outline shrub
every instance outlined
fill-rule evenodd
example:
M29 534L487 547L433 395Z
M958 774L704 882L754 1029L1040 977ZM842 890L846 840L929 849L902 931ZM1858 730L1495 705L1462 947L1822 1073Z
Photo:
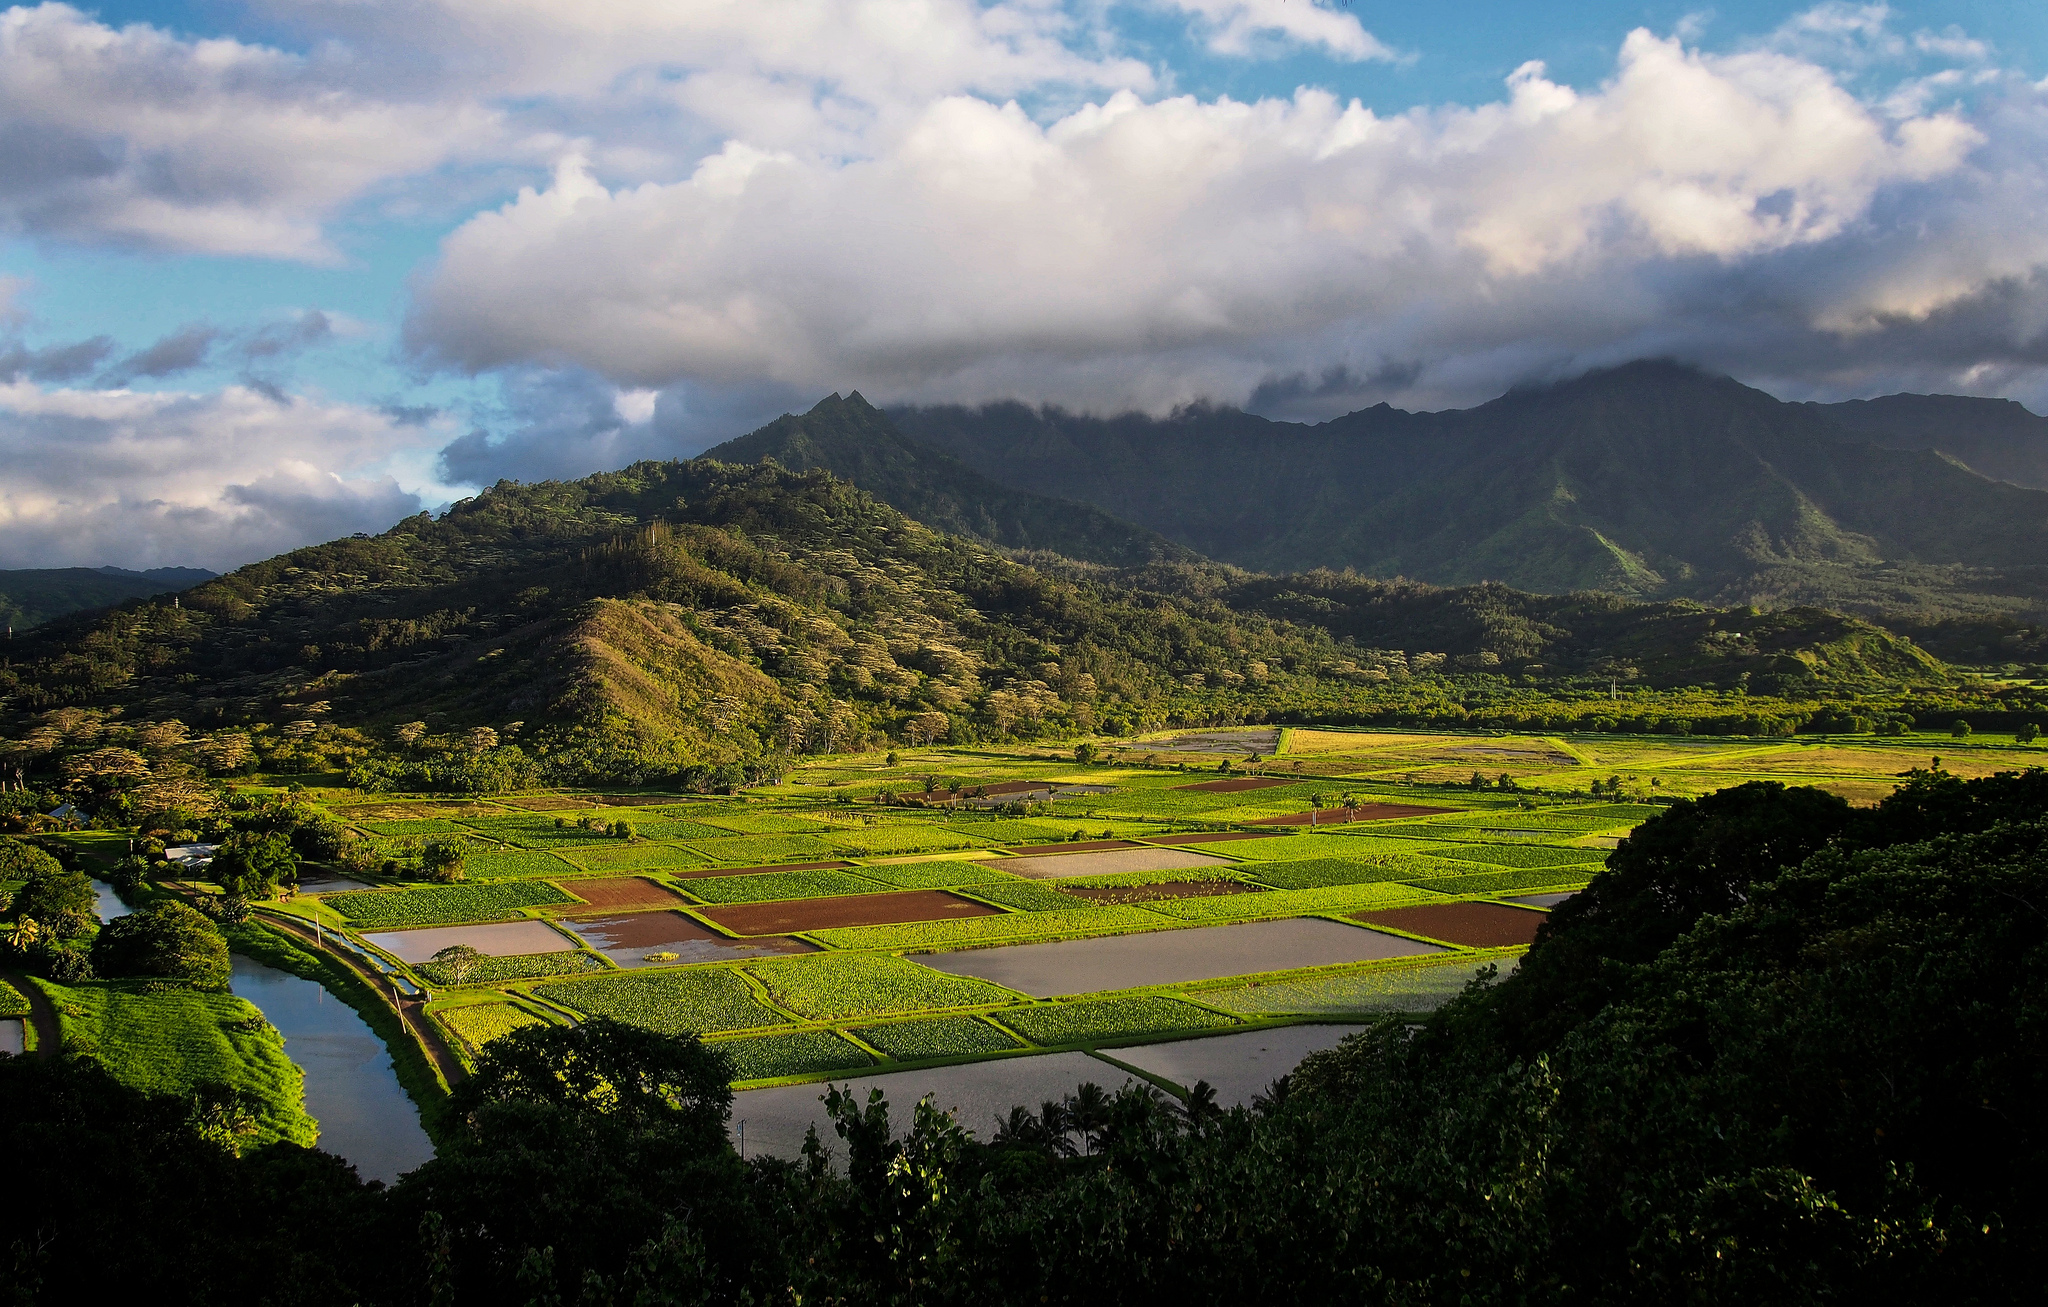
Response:
M47 852L28 843L9 837L0 836L0 879L13 880L33 878L38 875L55 873L62 870L61 864Z
M37 870L15 894L13 908L18 919L32 919L50 935L66 938L83 934L95 919L96 895L90 879L82 873L64 870L51 860L49 870Z
M209 878L219 884L225 893L248 899L267 899L273 897L281 883L295 883L298 875L298 861L289 837L283 833L242 831L229 836L221 845L208 870Z
M164 900L106 924L95 939L92 951L93 966L100 974L111 977L155 977L185 981L201 989L225 990L230 972L229 948L217 928L206 917L180 901Z

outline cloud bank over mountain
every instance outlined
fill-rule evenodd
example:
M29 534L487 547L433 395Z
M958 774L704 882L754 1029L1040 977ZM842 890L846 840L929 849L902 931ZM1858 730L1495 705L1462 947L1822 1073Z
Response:
M1917 27L1880 6L1820 5L1763 32L1709 42L1700 23L1611 34L1612 62L1575 80L1525 61L1489 97L1382 111L1328 88L1364 69L1401 70L1442 53L1381 38L1349 7L1306 0L1163 0L1132 8L1037 0L838 0L570 5L553 0L252 0L204 36L48 4L0 12L0 226L27 248L215 265L248 282L321 268L390 276L388 321L361 326L309 295L240 323L203 305L137 340L116 324L38 316L60 287L47 270L10 278L0 319L0 444L28 465L72 466L78 451L153 403L179 414L164 436L196 451L166 505L131 518L208 565L502 477L572 476L637 457L691 453L828 392L859 389L877 402L1018 399L1102 412L1215 400L1311 421L1381 401L1422 409L1479 402L1514 384L1646 356L1676 356L1798 399L1925 389L2008 395L2048 408L2048 86L1962 28ZM77 522L149 500L112 469L96 490L84 468L62 490L27 491L0 526L0 553L41 558ZM289 465L318 511L263 508L254 488ZM1240 69L1310 69L1255 93L1221 89ZM397 231L425 254L385 270L364 253ZM267 433L254 471L232 462L257 427Z

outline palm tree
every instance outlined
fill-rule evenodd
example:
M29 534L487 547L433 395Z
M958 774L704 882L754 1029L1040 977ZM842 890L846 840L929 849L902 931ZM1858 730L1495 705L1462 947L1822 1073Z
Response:
M32 947L43 934L42 927L31 918L22 917L11 928L8 935L8 944L17 951L25 952Z
M1083 1082L1063 1103L1063 1115L1070 1131L1080 1133L1088 1152L1092 1154L1099 1143L1108 1108L1108 1094L1095 1082Z

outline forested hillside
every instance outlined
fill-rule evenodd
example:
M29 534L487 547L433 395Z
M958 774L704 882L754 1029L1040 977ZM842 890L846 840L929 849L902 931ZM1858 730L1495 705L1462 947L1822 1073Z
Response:
M258 755L272 770L348 770L360 782L493 790L546 778L632 780L901 740L1058 737L1180 723L1311 720L1498 724L1662 722L1699 730L1796 729L1835 702L1869 722L1960 706L1924 695L1950 675L1915 647L1863 623L1816 611L1763 616L1587 597L1541 601L1505 590L1388 586L1336 574L1262 579L1176 555L1120 570L1040 554L1034 567L962 537L936 533L830 474L704 462L645 464L576 482L497 486L436 519L421 514L376 538L344 539L255 564L182 594L58 622L16 640L0 676L10 748L31 771L99 746L124 744L141 723L170 723L224 767ZM1635 699L1665 686L1681 698L1615 703L1616 683Z

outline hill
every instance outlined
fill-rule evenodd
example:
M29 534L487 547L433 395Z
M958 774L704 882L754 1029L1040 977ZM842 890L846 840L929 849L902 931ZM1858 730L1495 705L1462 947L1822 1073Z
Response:
M1675 364L1644 362L1509 394L1474 409L1412 414L1382 405L1314 426L1274 422L1232 409L1201 406L1161 420L1138 415L1096 418L1014 404L900 409L890 414L901 431L1011 488L1094 503L1222 562L1273 573L1327 567L1455 585L1494 581L1533 592L1606 591L1633 597L1776 606L1817 604L1860 611L2001 612L2048 604L2048 493L1986 478L1932 448L1890 448L1851 431L1818 406L1783 403L1762 392Z
M1988 477L2048 491L2048 421L2011 400L1940 395L1899 394L1872 399L1813 406L1823 415L1870 443L1896 449L1940 451Z
M1190 558L1192 552L1153 531L1133 525L1087 504L1007 488L946 454L907 440L883 413L856 392L843 399L835 393L802 415L787 415L753 433L707 450L703 457L735 463L773 462L795 470L822 469L859 487L933 529L969 536L1009 549L1050 552L1077 559L1122 567L1141 565L1156 558Z
M163 568L139 571L108 567L0 570L0 621L18 630L26 630L69 613L104 607L127 600L180 590L215 576L212 572L194 568Z
M1627 720L1681 720L1702 731L1796 728L1834 703L1868 721L1952 710L1948 671L1908 642L1832 613L1713 612L1696 605L1643 606L1599 596L1544 601L1503 590L1390 586L1336 573L1267 579L1174 558L1122 570L1042 554L1034 567L965 537L936 533L827 472L697 461L643 464L574 482L499 485L435 518L421 514L376 537L339 540L252 565L165 600L63 619L16 639L0 675L0 727L51 770L75 753L137 740L176 754L184 734L138 731L148 721L239 740L201 757L247 757L250 739L271 771L356 769L362 784L490 790L543 779L624 782L898 740L1031 738L1243 721L1406 721L1507 726L1615 719L1611 683L1674 698L1636 704Z

